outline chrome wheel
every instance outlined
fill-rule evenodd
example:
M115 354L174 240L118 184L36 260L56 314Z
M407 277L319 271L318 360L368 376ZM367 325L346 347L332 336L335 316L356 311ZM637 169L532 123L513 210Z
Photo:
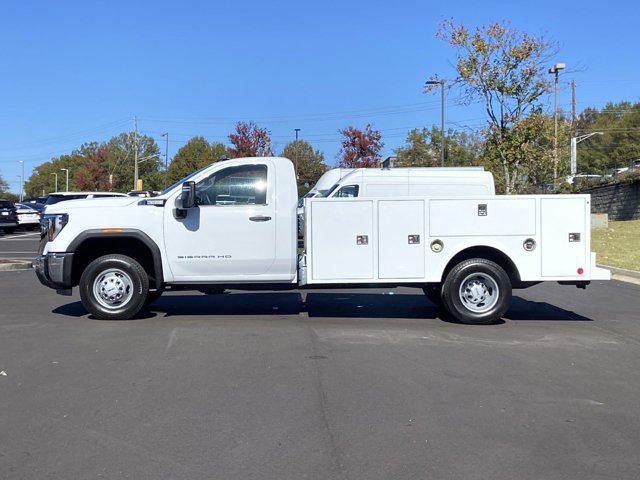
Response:
M489 275L484 273L475 273L466 277L460 286L459 293L459 297L465 308L474 313L483 313L488 311L496 305L499 297L499 289L496 280Z
M133 295L133 283L130 276L122 270L115 268L111 268L100 273L95 279L93 283L93 291L95 298L99 304L108 309L117 309L122 307L130 301Z

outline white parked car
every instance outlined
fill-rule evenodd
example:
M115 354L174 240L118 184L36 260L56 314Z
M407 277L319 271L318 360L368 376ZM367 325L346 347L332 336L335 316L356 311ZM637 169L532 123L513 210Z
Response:
M18 226L30 228L38 228L40 221L40 212L28 204L15 203L18 222Z
M597 267L595 253L590 252L590 195L502 195L399 196L308 198L304 204L305 226L302 252L298 255L296 230L297 187L293 163L284 157L238 158L213 164L194 173L154 197L145 199L130 197L66 202L49 206L44 217L41 251L34 264L39 281L65 295L78 286L82 303L97 319L129 319L168 289L280 289L390 286L409 285L420 287L451 316L465 323L492 324L508 310L513 288L524 288L545 280L584 287L592 280L609 280L610 271Z

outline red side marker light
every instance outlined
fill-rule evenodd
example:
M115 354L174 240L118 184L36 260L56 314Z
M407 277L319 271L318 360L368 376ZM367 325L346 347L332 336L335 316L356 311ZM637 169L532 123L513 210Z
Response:
M577 273L580 275L582 275L584 272L583 267L582 269L581 267L577 269Z

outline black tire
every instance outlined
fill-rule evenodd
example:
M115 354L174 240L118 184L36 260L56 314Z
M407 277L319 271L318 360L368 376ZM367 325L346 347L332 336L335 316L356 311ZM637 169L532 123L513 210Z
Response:
M4 230L5 234L10 234L14 233L17 227L5 227Z
M148 275L140 264L134 259L124 255L114 254L100 257L89 264L82 273L79 284L80 293L82 304L95 318L106 320L128 320L135 316L145 304L149 287ZM94 283L99 276L110 270L116 269L123 272L129 277L131 284L127 292L130 292L128 301L120 307L116 306L109 308L103 306L94 294Z
M442 297L441 295L442 289L440 284L428 284L423 287L423 291L429 301L435 305L435 306L440 307L442 303Z
M442 287L442 296L443 306L447 314L454 319L466 324L490 324L498 322L510 306L512 287L509 277L502 267L492 261L480 257L463 261L454 267L448 274ZM461 299L461 284L474 276L485 281L489 286L492 279L498 289L488 288L487 291L496 295L495 303L482 301L478 304L466 303L467 299ZM480 309L488 307L486 311L473 311L474 306Z
M163 293L163 290L149 290L146 297L144 305L147 306L151 304L160 298Z

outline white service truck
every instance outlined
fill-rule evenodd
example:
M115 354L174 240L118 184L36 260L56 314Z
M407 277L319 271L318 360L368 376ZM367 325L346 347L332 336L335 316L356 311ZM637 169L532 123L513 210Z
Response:
M71 294L72 287L79 286L82 303L97 319L128 319L167 290L190 289L211 293L231 289L272 289L418 286L449 315L465 323L493 323L508 309L513 288L523 288L547 280L584 287L592 280L609 280L609 271L596 267L595 254L590 251L590 195L555 195L434 197L310 198L304 201L305 222L303 248L297 251L297 193L294 167L287 158L265 157L221 161L201 169L152 198L118 198L70 201L49 206L41 223L41 250L33 266L41 282L63 294Z

